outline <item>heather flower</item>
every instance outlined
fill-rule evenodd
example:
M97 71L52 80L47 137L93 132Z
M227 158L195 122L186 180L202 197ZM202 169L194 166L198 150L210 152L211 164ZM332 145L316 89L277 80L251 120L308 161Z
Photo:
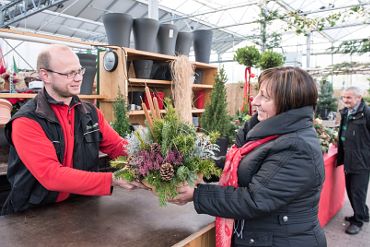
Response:
M174 166L178 166L182 164L183 162L183 155L177 150L170 150L167 154L165 160L163 161L172 164Z

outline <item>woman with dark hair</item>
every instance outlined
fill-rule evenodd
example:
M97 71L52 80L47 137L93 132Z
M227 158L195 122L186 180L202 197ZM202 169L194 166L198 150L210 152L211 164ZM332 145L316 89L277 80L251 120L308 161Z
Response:
M318 206L321 188L324 180L324 165L319 141L313 125L313 116L318 94L316 84L308 73L301 69L293 67L283 67L264 70L258 79L259 87L259 92L252 103L258 112L238 132L235 145L227 152L225 167L219 185L207 184L198 184L196 188L186 185L178 189L179 196L169 201L181 205L193 200L195 209L198 213L216 216L216 246L266 246L301 247L326 246L326 239L318 221Z

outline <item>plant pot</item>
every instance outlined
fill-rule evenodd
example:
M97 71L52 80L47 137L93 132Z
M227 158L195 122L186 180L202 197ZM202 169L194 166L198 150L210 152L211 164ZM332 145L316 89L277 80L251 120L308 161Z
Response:
M157 35L159 27L159 21L149 18L139 18L134 20L133 26L133 30L135 43L135 49L140 50L151 52L155 52L155 42ZM151 72L153 61L151 60L133 60L135 73L137 78L150 79Z
M165 93L163 92L150 92L150 94L152 98L156 97L158 101L159 110L160 109L164 109L164 101ZM144 98L144 102L147 108L150 109L149 103L147 98L145 94Z
M83 74L83 79L81 87L80 94L91 95L92 93L93 86L96 73L97 69L97 61L96 63L97 56L92 54L87 54L77 53L78 58L79 56L80 63L82 67L86 68L86 71L84 75Z
M197 84L201 84L203 79L203 71L199 69L197 69L195 70L194 79L194 83Z
M193 33L191 32L179 32L177 37L175 49L175 54L178 55L184 55L189 56L191 45L192 47L193 41Z
M133 23L133 19L131 15L120 13L108 13L103 16L103 21L107 36L109 45L114 45L122 47L129 47L130 43L130 36Z
M171 81L172 79L171 71L169 63L163 62L154 62L152 68L150 77L153 79L162 80L167 80Z
M134 20L133 25L133 31L135 43L135 49L140 50L151 52L153 52L155 48L155 42L157 35L159 27L159 23L157 20L149 18L138 18Z
M209 63L211 50L212 40L213 34L212 30L207 30L199 29L201 30L197 30L193 31L194 39L194 46L195 60L198 62Z
M171 55L175 55L175 50L176 42L178 34L178 30L176 26L173 24L161 24L159 28L157 36L157 40L158 52L162 54Z
M141 106L141 104L144 99L144 92L138 91L131 91L133 92L128 92L128 100L129 104L134 104L138 106Z
M221 137L216 140L216 144L220 147L219 151L215 151L215 157L217 158L215 161L216 165L221 168L223 169L224 167L225 158L227 151L229 142L227 137Z
M0 127L5 125L10 119L11 117L12 105L9 101L4 99L0 99Z
M202 89L202 91L196 91L194 94L194 106L198 109L204 109L205 103L205 93Z

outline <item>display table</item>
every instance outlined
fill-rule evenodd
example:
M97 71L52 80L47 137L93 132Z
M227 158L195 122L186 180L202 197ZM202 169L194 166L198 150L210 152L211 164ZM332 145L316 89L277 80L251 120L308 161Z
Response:
M0 247L29 246L60 246L79 247L87 246L91 247L98 246L149 247L186 246L214 246L214 235L213 224L214 218L207 215L199 215L195 212L192 203L182 206L170 204L166 207L159 207L158 199L151 192L143 190L127 191L116 187L112 196L92 197L75 197L64 202L27 211L22 213L0 217Z
M335 215L343 206L344 202L345 194L345 182L343 166L336 167L337 147L331 146L328 153L324 155L325 175L325 179L321 193L319 205L319 210L318 215L320 224L323 228Z

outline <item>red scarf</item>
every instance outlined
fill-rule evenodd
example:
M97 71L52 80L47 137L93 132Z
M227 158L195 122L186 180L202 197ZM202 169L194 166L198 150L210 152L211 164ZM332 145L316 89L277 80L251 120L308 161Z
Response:
M271 140L276 139L279 135L272 135L274 136L269 136L262 139L247 142L245 145L240 148L237 148L236 145L233 145L226 155L226 160L224 169L219 181L220 186L232 186L236 188L238 187L238 177L237 175L238 167L242 158L257 147ZM231 247L231 242L234 224L234 219L230 219L218 217L216 217L216 247Z

